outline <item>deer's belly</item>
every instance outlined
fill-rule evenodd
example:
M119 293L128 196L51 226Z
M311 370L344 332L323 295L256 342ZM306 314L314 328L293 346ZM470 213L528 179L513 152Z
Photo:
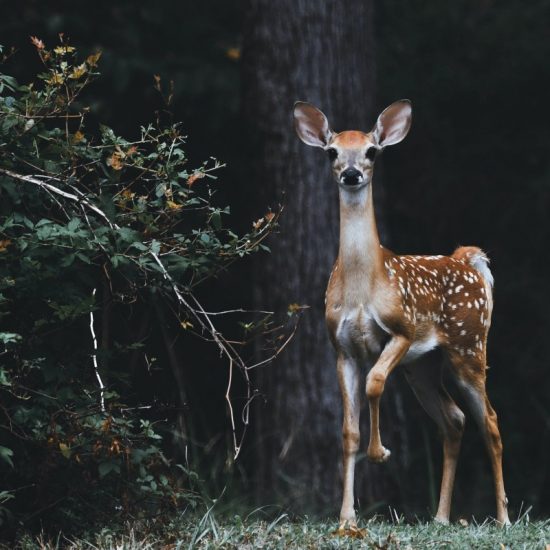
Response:
M348 356L374 360L378 357L390 336L389 329L385 327L376 314L361 306L346 311L342 311L338 318L336 325L335 338L337 347ZM419 330L406 355L402 358L401 363L409 363L432 350L440 344L438 334L434 326L426 325Z
M400 362L404 364L409 363L432 350L439 345L439 339L435 329L429 330L419 338L412 343L406 354Z

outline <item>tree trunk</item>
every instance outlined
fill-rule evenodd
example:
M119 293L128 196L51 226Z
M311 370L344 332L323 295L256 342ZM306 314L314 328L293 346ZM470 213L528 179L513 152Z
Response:
M270 242L271 254L256 261L255 298L257 307L283 311L293 302L310 306L304 315L295 339L277 363L257 373L256 383L266 400L255 409L256 485L263 502L275 497L304 509L333 510L339 506L341 495L341 404L333 350L328 338L324 320L324 293L338 246L338 195L325 154L319 149L308 148L299 141L293 129L292 108L296 100L309 101L324 111L336 132L346 129L369 130L375 119L374 100L373 14L371 0L250 0L246 6L243 50L244 102L248 138L252 143L249 171L254 191L261 204L285 204L279 232ZM397 475L402 475L403 456L407 457L399 385L392 382L382 400L382 433L393 453L391 466L372 466L361 460L357 468L357 496L370 506L383 502L395 504L398 497ZM374 185L380 235L386 245L385 233L380 214L380 189ZM366 443L368 436L368 410L363 408L362 441Z

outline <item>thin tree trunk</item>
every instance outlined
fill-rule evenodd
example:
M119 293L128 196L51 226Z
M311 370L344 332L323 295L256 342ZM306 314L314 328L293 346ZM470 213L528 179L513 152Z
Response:
M281 500L312 509L333 510L339 506L341 495L341 403L335 365L335 356L327 336L324 318L324 291L337 252L339 223L337 190L323 151L305 147L295 135L291 112L295 100L308 101L320 107L328 116L334 130L357 129L368 131L375 118L373 97L374 75L372 2L368 0L250 0L246 5L243 54L244 102L248 138L252 144L249 170L254 191L261 204L285 204L279 232L270 242L272 253L256 262L255 295L257 306L281 311L294 302L310 306L303 318L298 334L281 359L258 374L256 382L266 399L255 411L256 486L263 502L277 495ZM392 458L394 466L372 466L363 461L357 466L357 493L360 499L370 505L383 500L395 503L397 460ZM396 436L403 420L398 418L399 393L393 384L383 399L382 430L389 447L399 456L402 442ZM368 410L363 408L362 441L366 443L368 436ZM384 243L385 232L380 217L380 194L376 198L380 233Z

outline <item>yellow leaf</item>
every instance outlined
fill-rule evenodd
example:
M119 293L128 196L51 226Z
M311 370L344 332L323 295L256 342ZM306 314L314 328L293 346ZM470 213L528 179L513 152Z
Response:
M59 46L55 48L54 47L54 52L59 55L63 55L67 53L70 53L75 51L75 47L62 45L64 46Z
M64 81L63 74L61 73L54 72L51 78L47 81L49 84L58 85L62 85Z
M241 56L241 52L239 48L233 47L226 50L226 57L233 61L237 61L239 60Z
M99 51L94 54L88 56L86 60L87 64L92 67L96 67L100 58L103 52Z
M154 77L155 82L154 86L156 90L160 91L161 87L160 88L161 79L160 75L155 74Z
M35 36L31 36L31 41L34 46L39 50L43 50L45 47L45 45L43 41Z
M113 438L110 449L109 449L112 454L119 454L121 450L121 446L119 441L115 438Z
M79 130L75 132L75 133L73 136L73 143L78 143L84 139L85 137L84 133L83 133Z
M127 200L128 200L132 199L135 195L136 194L128 189L126 189L120 194Z
M190 188L198 178L199 179L206 177L204 176L206 175L202 172L196 172L187 178L187 184Z
M265 220L263 217L252 223L254 229L257 230L261 228L265 221Z
M72 72L69 76L69 78L74 79L78 79L82 77L87 71L87 68L85 63L75 67L74 68Z
M166 204L169 210L176 211L180 210L182 207L182 205L178 204L173 201L167 199Z
M110 431L112 424L112 417L108 417L102 424L102 428L101 428L104 433L106 433Z
M291 303L293 304L289 304L288 309L288 313L293 314L298 312L303 309L306 309L310 306L305 305L301 305L296 303Z
M5 252L7 251L7 247L12 244L11 240L7 239L3 240L0 240L0 253Z
M72 453L70 448L67 444L63 443L59 443L59 448L61 453L66 459L70 459Z
M107 164L112 168L115 170L120 170L122 169L124 165L122 161L122 155L120 152L116 151L112 154L112 156L107 159Z

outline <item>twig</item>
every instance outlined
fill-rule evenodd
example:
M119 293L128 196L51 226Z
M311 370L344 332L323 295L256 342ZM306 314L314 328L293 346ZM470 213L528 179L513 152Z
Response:
M273 315L274 312L269 311L257 310L249 310L241 308L237 309L233 309L222 311L216 312L212 312L204 311L204 313L210 316L224 315L234 313L252 313L256 314L260 313L262 314Z
M99 384L100 388L100 403L102 412L105 413L106 412L105 405L104 393L105 387L99 372L98 364L97 359L97 352L98 348L97 341L94 329L94 317L92 309L90 312L90 329L92 337L94 350L92 357L94 368L95 374ZM93 296L95 299L96 289L95 287L92 292L92 298Z
M229 375L227 388L225 398L227 402L230 413L230 417L232 429L233 441L235 455L234 456L235 461L238 456L240 451L240 447L237 443L236 433L236 429L233 409L230 396L230 392L232 384L233 362L230 358L229 367Z
M200 311L202 315L185 300L177 285L155 252L151 251L150 253L160 268L164 278L169 282L178 301L189 311L198 322L203 330L208 331L219 348L221 354L225 355L229 361L229 366L230 370L229 381L226 393L226 399L228 403L234 443L234 459L237 458L240 452L241 445L237 443L236 428L233 409L229 396L232 382L232 371L234 362L237 362L244 372L248 387L248 397L250 394L250 383L246 367L241 358L230 345L221 336L210 320L199 301L192 295L190 295ZM244 435L244 431L239 441L241 442Z
M28 176L16 173L0 167L0 172L14 179L34 184L40 187L78 203L82 204L103 218L111 228L119 229L117 225L112 223L104 212L84 198L64 191L52 185L42 181L33 176Z
M272 361L281 353L292 339L297 331L298 323L295 323L294 329L289 336L281 346L277 348L276 352L266 359L254 364L247 367L246 368L247 371L256 368Z

